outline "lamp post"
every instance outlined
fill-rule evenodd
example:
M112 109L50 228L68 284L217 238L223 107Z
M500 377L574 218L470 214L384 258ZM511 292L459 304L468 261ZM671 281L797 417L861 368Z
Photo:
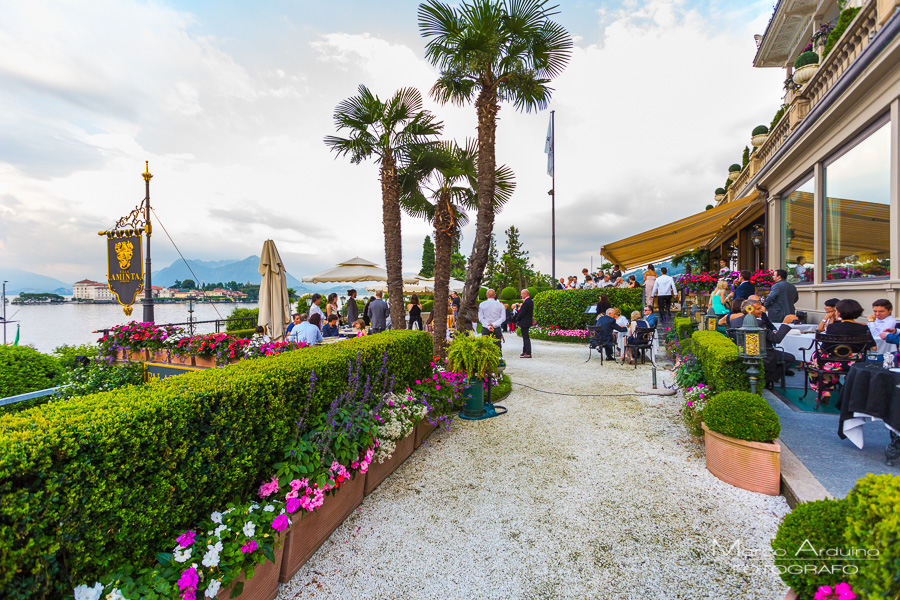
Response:
M704 319L704 324L701 328L708 331L715 331L717 327L719 317L716 315L706 315Z
M695 330L699 328L700 325L703 320L703 315L701 314L701 310L696 303L691 306L690 310L690 314L692 325Z
M748 366L747 372L750 378L751 393L756 393L759 370L756 368L766 356L766 343L765 330L759 327L755 316L751 313L744 315L742 326L735 330L735 339L738 349L738 355Z
M144 289L143 310L143 320L146 322L155 322L154 313L154 303L152 295L151 265L150 250L150 241L152 230L150 218L150 182L152 175L149 171L149 163L145 160L145 172L141 175L145 181L146 192L144 210L145 231L146 235L145 248L146 253L145 260Z

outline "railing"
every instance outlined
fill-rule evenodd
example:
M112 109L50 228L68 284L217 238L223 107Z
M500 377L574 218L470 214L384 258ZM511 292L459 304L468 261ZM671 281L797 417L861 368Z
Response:
M0 398L0 406L5 406L28 400L53 395L59 392L63 386L58 386L46 389L3 398Z
M224 324L231 322L237 322L246 323L248 328L253 327L257 320L257 317L237 317L235 318L209 320L193 320L184 322L156 324L160 326L187 326L190 335L194 335L197 325L214 323L215 333L220 333ZM109 333L110 328L93 331L93 333L101 333L105 335Z

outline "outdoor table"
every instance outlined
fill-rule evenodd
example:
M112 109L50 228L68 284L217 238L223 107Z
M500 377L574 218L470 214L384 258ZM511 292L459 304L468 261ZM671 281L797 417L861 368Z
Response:
M900 456L900 386L900 372L884 369L876 363L857 363L852 365L846 377L841 394L841 410L838 433L840 439L848 439L862 450L864 442L862 425L869 421L883 421L885 426L890 432L891 441L884 451L889 463Z
M811 333L805 333L797 329L793 329L784 337L778 345L784 351L791 354L798 360L809 360L813 350L815 339L815 332Z

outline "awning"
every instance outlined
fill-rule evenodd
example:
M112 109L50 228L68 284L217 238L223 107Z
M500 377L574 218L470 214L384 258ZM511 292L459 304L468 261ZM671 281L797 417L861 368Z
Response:
M730 221L757 200L758 192L754 190L750 195L743 197L691 216L603 246L601 252L608 260L626 270L657 261L702 247L715 237Z

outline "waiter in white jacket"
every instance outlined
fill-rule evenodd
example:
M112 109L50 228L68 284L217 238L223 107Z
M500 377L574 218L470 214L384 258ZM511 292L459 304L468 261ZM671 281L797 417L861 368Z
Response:
M503 304L496 299L496 294L493 289L489 289L486 294L487 299L480 303L478 311L478 318L482 328L482 335L489 335L497 339L496 344L502 349L502 334L501 327L506 319L506 312Z
M655 281L651 296L657 296L661 323L665 324L668 323L672 300L677 294L677 290L674 279L668 275L666 267L660 267L660 274Z

